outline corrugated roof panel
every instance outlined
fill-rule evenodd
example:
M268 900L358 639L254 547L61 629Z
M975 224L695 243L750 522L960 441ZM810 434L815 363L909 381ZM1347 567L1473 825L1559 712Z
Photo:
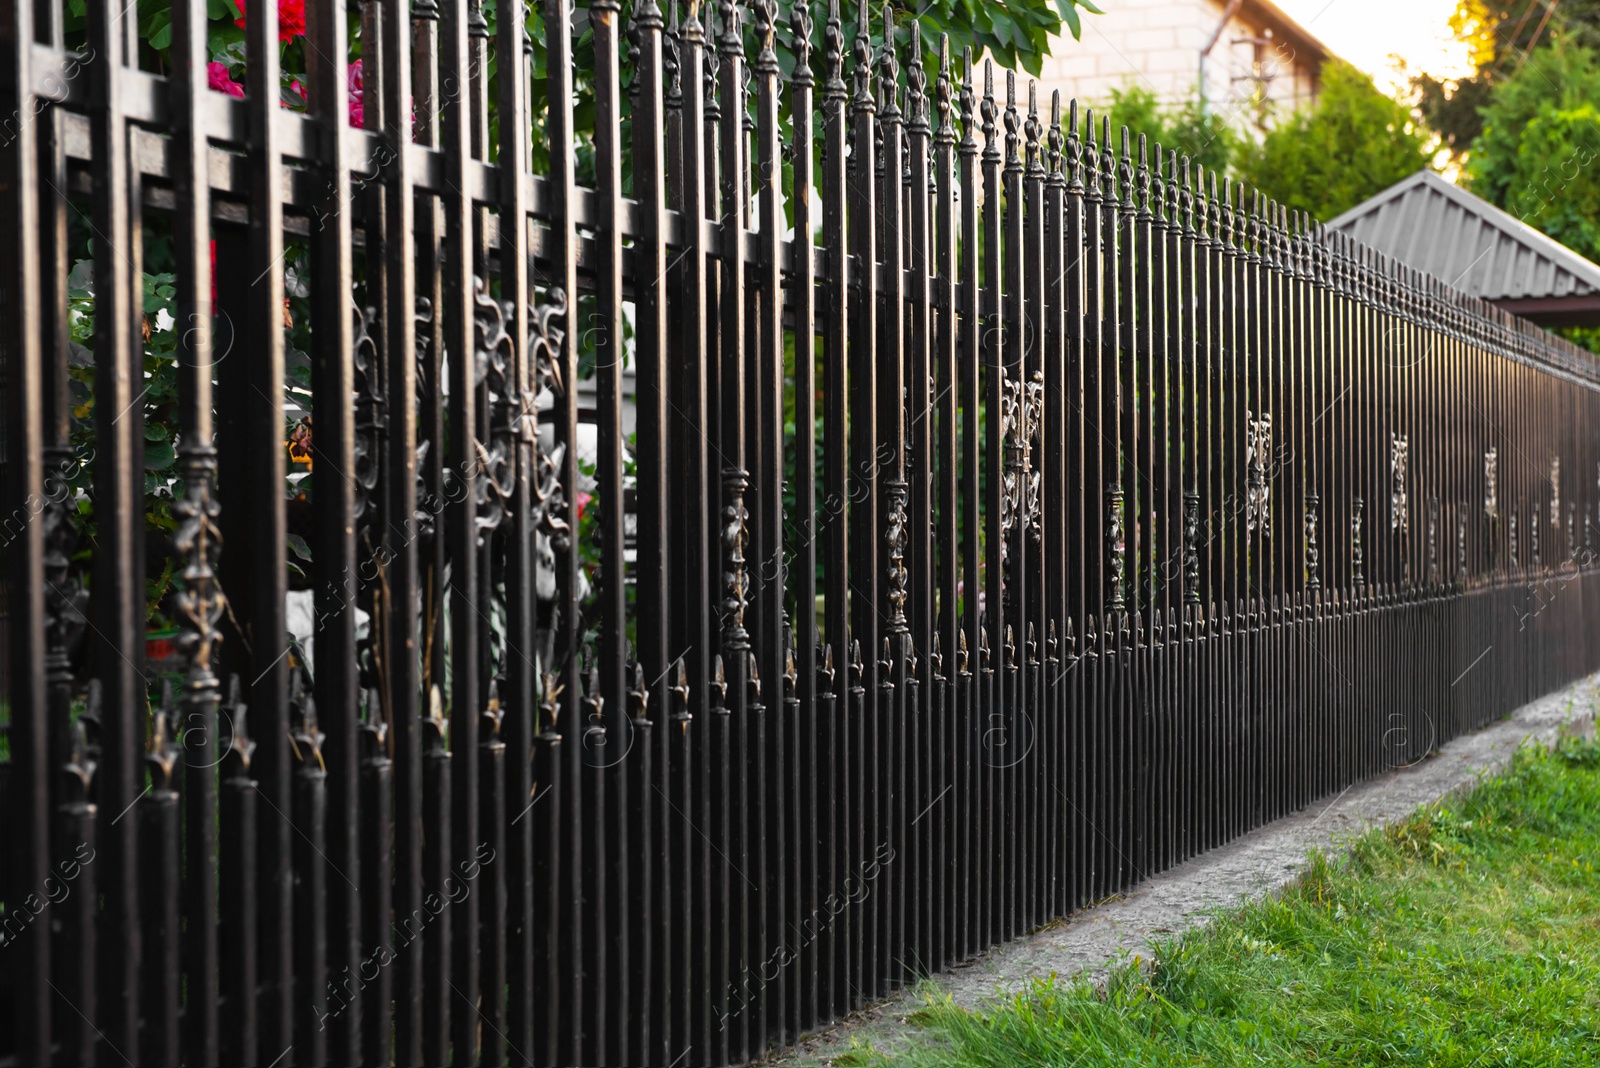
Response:
M1346 232L1383 253L1444 280L1464 292L1490 300L1590 295L1600 291L1600 267L1498 208L1426 170L1401 181L1329 222L1328 227Z

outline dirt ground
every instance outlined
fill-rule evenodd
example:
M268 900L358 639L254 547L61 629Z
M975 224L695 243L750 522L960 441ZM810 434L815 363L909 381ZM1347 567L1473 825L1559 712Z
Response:
M1358 785L1139 884L1132 890L986 953L915 988L866 1007L764 1062L775 1066L830 1065L857 1040L891 1051L916 1030L906 1019L931 996L949 995L956 1003L971 1008L1051 974L1102 977L1118 962L1150 954L1149 939L1198 929L1214 915L1276 891L1299 877L1310 849L1333 852L1369 828L1403 818L1419 807L1472 787L1484 772L1501 768L1526 738L1549 744L1563 733L1593 733L1600 696L1600 674L1527 705L1479 732L1456 739L1422 761Z

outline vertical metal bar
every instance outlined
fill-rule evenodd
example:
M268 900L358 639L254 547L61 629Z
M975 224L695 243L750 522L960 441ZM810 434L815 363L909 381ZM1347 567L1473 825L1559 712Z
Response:
M754 918L749 959L765 995L765 1013L751 1043L752 1055L786 1031L793 969L782 962L781 949L788 937L795 875L788 851L786 809L799 803L799 796L780 786L798 753L789 749L786 735L797 717L791 714L792 686L785 693L785 681L798 682L789 665L786 596L784 411L785 349L782 244L785 224L782 188L783 151L781 146L779 68L775 47L776 0L764 0L754 5L757 57L752 67L756 88L756 152L750 196L756 197L756 228L761 234L754 325L758 343L754 389L758 397L756 435L760 440L756 511L761 515L762 553L753 583L759 605L757 654L767 686L769 715L768 739L754 739L755 768L752 789L766 807L765 819L752 827L763 906ZM796 436L803 432L799 406L800 362L809 348L797 331L795 348L796 400ZM796 476L810 482L809 470L796 466ZM777 974L768 981L766 972L775 966Z
M358 973L362 959L359 881L359 684L356 645L357 608L355 414L349 399L354 391L352 307L353 263L349 142L344 134L348 119L347 16L343 2L317 4L312 13L309 81L312 107L330 133L313 238L313 414L315 459L335 476L321 480L317 500L319 538L314 549L316 636L316 703L327 736L322 755L327 767L327 863L336 875L328 881L328 973L342 977ZM327 1057L336 1064L360 1063L362 1009L359 983L339 986L342 1009L332 1017Z
M246 706L241 702L237 676L224 709L230 727L229 742L222 759L219 811L220 846L219 915L222 942L220 987L231 1024L220 1031L222 1063L255 1064L259 1049L257 879L256 781L251 777L255 744L249 733Z
M987 481L981 497L986 539L982 594L986 603L986 630L980 630L980 672L985 649L1005 641L1003 535L1001 526L1004 444L1003 434L1005 315L1002 300L1002 257L1004 242L1000 140L995 120L1000 113L994 97L992 61L985 60L982 111L984 133L981 248L983 258L982 323L985 411L983 422L984 476ZM981 856L983 876L980 893L980 945L1001 941L1005 920L1002 906L1006 839L1003 826L990 822L993 832ZM986 743L1005 739L1003 693L980 683L978 698ZM982 754L986 823L998 815L998 799L994 792L1000 769L988 744ZM1004 671L994 674L1002 680Z
M596 787L607 795L602 835L607 892L596 900L605 917L602 936L606 970L596 988L603 993L605 1012L623 1020L630 1018L631 942L625 915L629 858L627 780L615 762L630 751L633 742L626 693L626 592L625 585L622 417L623 341L622 242L621 224L622 171L619 4L614 0L595 0L589 10L595 50L595 157L598 216L595 313L597 426L596 485L600 508L599 665L599 691L610 713L599 725L605 743L587 756ZM594 1058L604 1063L608 1048L596 1046ZM601 999L594 1000L590 1009L598 1020ZM597 1039L609 1029L596 1026Z
M121 101L125 40L118 25L125 5L105 4L90 12L89 41L97 59L91 64L91 143L95 162L93 219L98 236L96 256L95 423L97 446L93 496L105 517L97 542L92 603L93 671L102 684L105 710L99 805L121 814L143 794L143 615L142 496L138 401L133 382L140 373L141 280L137 272L139 228L128 194L134 184ZM138 1057L141 954L138 889L138 819L113 818L105 836L104 966L100 977L101 1030L108 1044ZM31 216L18 220L21 264L7 270L19 313L15 349L18 404L10 430L14 490L37 490L39 347L30 324L37 322L38 293L36 236ZM21 552L13 553L16 620L12 625L13 707L44 710L35 645L41 621L38 527L30 523ZM28 798L26 817L39 837L27 861L44 866L42 730L36 714L19 719ZM26 76L28 64L22 52L32 47L31 20L18 6L5 24L17 35L17 78ZM19 168L16 181L30 186L36 131L27 123L15 155ZM48 978L47 941L41 929L29 951L34 979ZM32 1017L48 1036L48 1005L21 991ZM36 193L14 188L6 203L36 208ZM29 90L17 87L19 105L32 100ZM41 1064L49 1060L47 1048L41 1047Z
M881 53L879 125L882 182L875 196L881 235L876 254L883 264L882 303L878 319L876 369L877 436L874 453L879 478L882 539L876 522L870 532L882 570L879 607L888 643L880 686L891 681L895 689L880 713L877 759L881 776L875 801L882 821L874 845L885 841L896 857L909 858L905 837L906 679L904 670L910 650L906 616L907 574L904 564L906 506L905 419L906 376L904 215L900 188L905 159L904 117L899 104L899 70L895 52L893 11L886 4L883 19L884 46ZM906 931L904 883L892 864L880 876L877 990L888 990L900 984Z
M933 480L935 468L931 318L934 284L930 227L930 138L920 25L914 21L910 28L910 57L907 70L907 111L906 142L908 271L911 285L906 316L907 365L906 438L902 445L909 480L906 545L909 592L910 649L922 651L917 663L932 664L936 620ZM941 725L931 714L934 689L932 672L923 672L917 707L908 706L908 730L917 737L917 785L901 806L909 809L907 834L914 834L914 870L909 863L897 873L914 914L907 919L908 941L902 955L913 971L936 967L932 933L948 884L935 875L936 831L944 814L925 811L940 791L935 739Z
M859 680L869 712L863 727L876 737L877 668L880 603L877 534L880 529L879 467L876 452L880 439L878 402L879 276L877 267L876 106L873 92L868 0L862 0L853 45L853 85L850 114L851 141L849 161L850 225L855 268L852 284L854 300L850 306L848 357L850 483L848 490L850 636L865 654ZM855 989L868 997L876 995L881 965L876 944L882 894L868 896L861 910L860 954L853 960ZM866 842L856 841L846 855L847 869L856 869L881 842L873 774L857 780L864 790ZM864 768L873 768L880 753L870 742L865 752L857 751Z
M481 844L478 768L479 721L486 706L480 669L485 652L479 645L481 626L490 606L479 603L480 573L478 516L477 487L501 474L483 466L477 431L488 413L479 412L478 361L494 362L504 358L486 348L498 345L499 309L478 307L477 295L487 284L475 271L477 206L467 192L466 171L477 131L472 89L481 83L471 70L472 26L467 0L444 0L439 62L448 91L441 94L441 128L449 191L442 199L445 244L440 291L444 306L438 310L450 378L448 399L449 447L436 438L431 449L445 452L445 479L456 483L435 535L446 543L450 570L449 592L451 612L449 723L449 747L460 758L451 761L450 838L457 856L472 856ZM469 892L461 900L450 899L448 926L452 954L447 967L446 1020L456 1065L476 1065L481 1031L478 943L481 895ZM438 892L446 892L452 854L447 851ZM520 167L520 156L501 156L502 167ZM513 306L521 304L520 294L512 292ZM515 227L520 215L507 221Z
M935 435L926 453L933 484L930 506L937 510L937 530L932 544L938 548L933 591L933 654L945 660L947 681L955 679L954 660L961 641L961 568L959 503L961 499L960 396L957 359L959 328L957 293L958 245L956 135L952 120L953 87L948 36L941 33L934 101L938 119L933 135L934 211L933 226L934 312L931 369L935 394L926 417L935 421ZM937 814L938 849L943 862L934 877L942 887L940 907L933 916L936 932L934 967L945 967L961 954L959 913L966 905L960 874L966 861L958 831L968 798L957 777L967 739L955 730L955 687L946 687L941 719L947 758L941 762L949 801Z
M788 1024L790 1037L818 1025L825 984L817 925L823 922L820 911L829 889L821 850L828 846L820 765L833 758L832 748L824 743L825 725L818 686L820 662L817 602L818 524L816 434L817 353L815 233L823 218L816 205L815 134L813 107L814 77L810 67L813 29L808 3L796 3L791 6L790 25L795 64L791 81L793 261L786 298L794 324L794 487L797 524L790 527L788 556L792 561L793 639L800 714L798 751L794 752L801 795L793 824L798 855L793 921L803 931L797 958L794 1015Z
M673 526L682 536L672 555L684 565L673 571L675 617L673 648L683 650L687 688L695 707L709 714L711 702L711 630L715 573L710 553L711 538L707 390L707 304L705 142L703 69L705 39L696 2L685 9L680 39L683 101L681 123L681 212L688 231L676 278L682 310L679 316L681 363L673 380L678 397L672 446L677 477L684 481L684 519ZM697 816L706 767L692 768L690 743L705 731L689 736L689 706L679 698L671 774L675 800L680 810L674 852L684 870L674 914L689 920L683 973L690 1009L673 1032L674 1051L691 1048L703 1057L710 1044L707 1013L698 1010L710 982L708 866L699 836L692 833L690 823L708 832Z
M960 636L955 650L958 678L968 672L968 654L981 649L984 626L980 602L982 555L980 501L979 387L983 340L979 282L980 262L977 98L974 89L974 64L970 49L964 49L960 107L963 135L958 150L957 173L961 209L958 226L961 243L958 286L961 296L957 358L959 383L952 382L960 401L959 492L963 502L959 522L960 567L958 582L960 601ZM972 779L974 738L963 735L962 795L966 800L958 844L962 862L958 892L963 904L958 920L955 954L963 960L977 949L980 918L978 880L983 869L972 836L981 803ZM975 688L969 676L958 699L970 718Z
M718 41L720 106L719 127L721 192L718 225L721 248L718 302L718 458L721 462L721 583L723 616L720 645L727 673L728 699L717 742L711 796L712 839L720 844L721 869L717 874L722 905L714 897L712 908L720 921L713 947L714 1006L727 1002L727 1024L715 1054L737 1064L748 1056L751 1030L760 1021L760 993L753 1013L747 995L732 994L748 976L749 950L746 933L750 930L760 891L760 874L749 870L750 743L755 705L762 703L749 684L754 663L744 617L746 609L745 566L749 532L745 494L749 485L747 395L746 275L743 251L748 145L744 129L745 99L742 21L733 0L720 0ZM735 1009L730 995L742 1001Z
M824 84L821 106L825 136L821 155L822 237L828 286L823 318L823 514L820 520L826 544L824 571L824 632L829 648L846 657L850 646L849 586L852 542L847 533L847 508L850 502L848 413L851 399L848 350L851 278L846 208L849 94L843 78L843 31L838 0L829 0L823 50ZM852 909L823 927L819 948L819 1012L828 1020L846 1011L854 918ZM839 796L848 788L848 780L831 772L847 759L848 750L838 733L839 718L849 712L849 670L827 673L836 687L824 727L830 742L827 798ZM833 900L840 892L849 860L843 852L844 823L827 820L825 830L828 847L822 854L821 886Z
M669 551L669 492L668 263L665 231L667 153L663 91L663 18L655 0L646 0L635 8L633 38L639 57L634 76L637 89L632 120L634 195L642 210L642 231L634 236L637 516L636 570L638 590L637 656L645 681L649 706L662 718L668 707L669 621L673 558ZM670 797L669 736L663 719L649 742L661 751L650 754L655 771L649 780L653 794L640 793L639 803L652 814L647 822L653 863L646 868L647 882L635 888L636 909L652 941L640 948L648 953L649 968L639 970L651 999L639 1045L631 1055L641 1062L675 1056L667 1019L658 1009L688 994L677 986L673 958L676 953L666 895L677 871L669 845L671 811L653 792Z

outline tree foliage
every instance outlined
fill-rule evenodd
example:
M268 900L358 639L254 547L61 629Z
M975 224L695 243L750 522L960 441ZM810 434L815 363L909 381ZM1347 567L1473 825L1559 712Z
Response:
M1600 54L1583 46L1560 44L1541 51L1515 74L1497 86L1483 114L1483 132L1473 141L1464 171L1467 188L1588 258L1600 260L1600 180L1592 165L1600 155Z
M1241 179L1290 208L1306 211L1325 221L1429 164L1428 138L1405 107L1377 90L1368 77L1346 64L1333 62L1322 68L1322 91L1314 107L1294 113L1269 132L1258 147L1247 146L1239 155L1234 169Z
M1197 93L1177 104L1162 104L1151 89L1138 85L1131 85L1123 89L1112 89L1110 106L1104 110L1114 129L1125 125L1132 131L1145 133L1152 142L1160 144L1164 152L1176 151L1208 170L1226 174L1243 141L1224 115L1204 109Z
M1600 48L1600 0L1497 0L1460 0L1448 23L1457 39L1468 45L1474 74L1460 79L1440 79L1424 73L1412 79L1419 109L1429 125L1439 133L1445 147L1459 159L1483 130L1482 110L1488 106L1493 92L1501 82L1517 76L1546 46L1555 42Z

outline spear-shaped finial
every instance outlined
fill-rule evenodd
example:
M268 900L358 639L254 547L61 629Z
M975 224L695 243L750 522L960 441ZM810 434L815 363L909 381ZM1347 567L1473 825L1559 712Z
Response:
M1137 194L1134 176L1135 169L1129 128L1123 124L1120 129L1120 155L1117 161L1118 184L1125 214L1133 214L1136 209Z
M682 93L681 70L679 52L681 35L680 0L669 0L666 32L663 41L663 65L667 80L666 100L669 107L681 105Z
M926 132L928 128L928 113L926 89L927 81L923 62L919 20L913 20L910 25L911 49L907 72L907 107L909 128L915 132Z
M1112 144L1110 119L1108 115L1101 115L1100 158L1101 192L1106 202L1113 207L1117 205L1120 193L1127 192L1126 186L1120 191L1117 186L1117 158Z
M1049 159L1049 170L1051 177L1061 185L1065 186L1065 175L1063 171L1063 165L1065 138L1063 134L1061 119L1061 96L1058 89L1052 92L1050 124L1047 140Z
M1101 177L1095 119L1093 108L1088 108L1085 114L1085 125L1086 137L1083 156L1084 169L1087 180L1087 196L1092 201L1099 202L1101 195Z
M883 100L882 112L885 123L895 123L901 119L901 111L897 103L899 92L899 67L896 53L894 25L892 9L886 4L884 8L884 25L885 41L879 57L881 85L880 89Z
M876 110L872 82L870 38L869 34L870 20L869 0L861 0L857 34L853 44L854 77L853 110L863 112Z
M844 101L848 95L843 77L843 31L840 11L839 0L829 0L828 14L824 30L824 66L825 76L824 99L828 101Z
M766 75L777 75L780 71L774 46L775 40L776 9L775 0L752 0L755 23L755 33L759 48L756 60L752 66L755 73Z
M1037 85L1031 78L1028 84L1028 110L1024 125L1025 149L1025 162L1030 176L1042 177L1044 172L1042 159L1041 138L1043 128L1039 118L1037 106Z
M1187 235L1194 235L1194 193L1191 181L1191 160L1186 154L1181 159L1181 180L1179 200L1182 217L1183 232Z
M940 37L939 54L939 70L935 87L935 105L938 115L938 124L935 136L939 144L954 144L956 140L952 120L952 110L953 90L951 77L949 43L948 35L942 33Z
M1138 156L1135 183L1137 194L1137 209L1138 217L1143 220L1151 219L1153 215L1151 204L1152 196L1152 175L1149 165L1147 135L1141 131L1137 139ZM1159 145L1157 151L1159 159Z
M961 143L961 151L965 154L975 154L978 148L975 117L977 101L974 85L972 56L970 46L963 49L964 74L960 94L960 105L963 128L963 137Z
M809 87L814 84L814 77L810 68L812 48L811 41L813 30L813 24L808 0L795 0L791 8L790 25L795 63L792 79L794 85Z
M1023 169L1019 152L1019 137L1020 117L1016 106L1015 73L1009 69L1006 73L1006 105L1003 118L1005 129L1005 156L1006 170L1019 172Z
M1084 188L1083 173L1084 147L1080 134L1077 99L1073 98L1069 104L1067 132L1065 150L1065 165L1068 180L1067 185L1068 191L1074 194L1081 194Z
M998 137L998 129L995 121L998 115L998 109L994 95L993 63L986 59L984 71L984 93L981 105L982 125L984 136L984 159L997 161L1001 158Z

